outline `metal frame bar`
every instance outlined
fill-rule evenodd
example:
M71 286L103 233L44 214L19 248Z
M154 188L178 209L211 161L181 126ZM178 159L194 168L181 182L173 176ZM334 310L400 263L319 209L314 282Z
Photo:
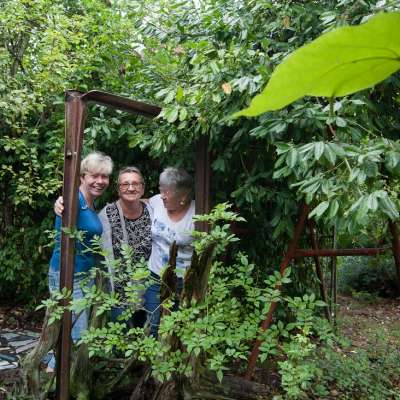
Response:
M316 269L316 273L319 281L320 293L322 300L325 302L326 306L324 309L326 318L329 322L331 321L330 314L330 310L326 291L324 279L323 272L320 261L318 256L313 256L314 260ZM313 220L309 220L308 223L309 230L311 239L311 243L314 250L318 250L318 245L317 238L315 230L315 225Z
M318 246L313 221L308 222L310 233L312 249L298 249L297 246L308 215L308 207L304 202L295 228L295 232L280 266L280 273L283 274L292 259L303 257L313 257L316 265L316 269L320 284L321 297L327 304L326 292L323 280L322 270L319 261L318 257L331 257L334 259L338 256L351 256L355 255L370 256L375 256L383 253L391 249L395 260L398 281L399 293L400 291L400 235L397 226L393 221L389 221L389 226L392 236L392 246L369 248L339 249L319 249ZM246 379L251 380L259 353L259 349L262 342L261 338L257 338L254 343L253 348L248 360L248 364L245 376ZM277 306L277 302L272 302L265 318L260 327L259 334L265 331L271 326L273 315ZM327 319L331 320L328 306L326 310ZM336 265L335 267L335 297L336 295ZM336 237L334 234L334 247L336 247ZM279 289L279 284L275 289Z
M363 248L341 249L319 249L315 248L311 249L297 249L294 254L294 258L305 257L325 257L348 256L358 255L367 256L375 256L384 253L392 248L388 246L389 247L371 248Z
M66 102L65 115L66 121L64 155L64 163L63 196L65 204L65 208L62 218L62 227L72 229L75 227L77 212L77 193L79 185L79 172L84 125L86 113L86 105L79 92L71 91L66 92ZM67 400L69 398L70 360L71 340L70 336L71 328L71 311L65 310L63 314L59 339L57 356L56 389L57 399ZM74 240L61 229L60 279L60 290L65 287L72 293L73 284ZM68 302L64 299L61 304L66 306Z
M295 251L300 238L300 236L304 228L305 223L309 210L308 206L304 203L301 208L300 216L294 231L294 235L289 245L285 256L280 265L280 272L282 276L293 257ZM255 366L260 350L259 350L262 340L260 339L256 339L251 353L249 359L248 365L246 373L245 378L249 380L252 378L254 371ZM267 330L270 326L272 321L272 317L274 313L277 306L277 302L272 302L270 306L269 310L265 319L261 324L260 331L263 332ZM280 285L277 285L276 289L279 289Z
M65 132L63 190L64 208L62 220L62 227L70 230L75 228L77 212L77 196L79 185L80 162L86 114L86 104L90 102L118 109L150 118L154 118L161 112L161 108L157 106L132 100L128 98L96 90L85 93L74 90L67 90L65 98L66 102L65 109L66 126ZM70 336L71 326L71 313L66 310L63 315L58 345L57 360L56 395L57 400L69 400L70 360L71 340ZM210 156L208 150L208 137L201 137L196 148L196 213L205 213L209 211L211 202L210 191ZM71 291L73 286L74 240L62 231L61 236L60 289L64 287ZM196 229L207 231L208 227L203 223ZM68 302L64 301L64 306Z
M395 264L396 268L397 278L397 283L398 291L400 294L400 238L399 231L397 226L394 222L389 220L389 228L392 235L392 247Z

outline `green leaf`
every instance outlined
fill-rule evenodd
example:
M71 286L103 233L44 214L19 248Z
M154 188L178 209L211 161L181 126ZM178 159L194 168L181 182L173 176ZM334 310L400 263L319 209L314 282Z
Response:
M324 146L325 148L324 142L316 142L315 144L314 151L314 155L316 160L319 160L322 155L324 152Z
M363 198L358 208L356 215L356 221L359 223L361 223L368 211L368 197L363 197Z
M347 124L346 120L340 117L336 117L335 122L338 127L343 127L347 126Z
M286 157L286 161L287 165L291 168L295 168L294 167L296 164L298 156L298 153L296 149L294 148L292 148L289 152L287 156Z
M322 35L310 43L298 49L287 57L275 70L263 92L252 100L249 107L234 114L233 117L246 116L256 116L268 111L281 109L294 101L307 95L333 97L344 96L367 88L385 79L400 68L400 12L378 14L360 26L341 27Z
M376 211L378 207L378 202L376 194L376 192L372 192L368 197L368 208L372 210L372 211Z
M342 156L342 157L346 155L346 153L342 146L339 145L335 143L329 143L328 145L333 152L338 156Z
M184 121L186 118L188 114L187 109L185 108L181 108L179 114L179 119L180 121Z
M178 107L174 107L174 108L167 110L165 114L165 117L169 123L171 123L175 122L178 117L179 109Z
M184 92L182 87L180 86L178 86L176 93L176 99L179 103L182 100L184 96Z
M329 212L328 217L331 218L335 217L339 208L339 203L336 199L332 201L329 208Z
M316 216L317 218L323 215L323 214L328 208L330 204L329 201L325 201L321 203L309 214L309 218Z
M391 199L389 198L387 194L383 197L379 199L379 202L381 206L382 210L387 216L393 220L399 218L399 213L395 205Z
M283 142L277 142L275 143L277 154L279 155L285 153L291 149L291 148L290 144Z
M324 156L329 163L333 165L335 164L336 160L336 153L332 150L330 146L326 145L324 151Z

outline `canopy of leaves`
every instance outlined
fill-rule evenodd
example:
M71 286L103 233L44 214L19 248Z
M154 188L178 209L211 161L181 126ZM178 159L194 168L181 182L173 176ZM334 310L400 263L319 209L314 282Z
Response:
M255 116L267 111L277 110L306 95L315 96L324 96L330 98L348 95L369 87L385 79L400 68L400 13L381 13L360 26L338 28L321 36L312 42L295 51L277 67L263 92L252 100L250 107L235 114L235 116Z
M201 135L209 135L213 171L212 186L213 202L232 201L248 222L242 244L262 270L274 269L292 232L300 199L305 198L316 209L315 216L321 219L320 227L328 230L335 226L342 232L342 240L350 242L356 237L367 245L384 236L387 217L397 219L400 166L398 98L400 85L398 72L376 87L334 102L330 113L327 100L304 97L286 108L251 119L226 120L226 116L245 108L270 79L274 70L289 54L327 32L343 26L359 26L362 21L382 11L399 11L395 1L356 2L348 0L295 2L288 0L280 2L223 0L185 1L124 0L112 1L77 0L5 0L0 5L0 195L2 210L0 217L0 293L32 293L44 288L49 252L45 230L52 227L52 203L61 187L64 123L63 91L69 87L80 90L101 89L163 106L162 116L153 122L96 106L89 109L85 137L85 151L96 148L111 155L118 166L134 164L142 168L147 180L147 196L155 193L157 176L163 165L182 165L194 171L194 141ZM292 281L302 283L307 277L296 277ZM108 198L116 197L110 188ZM399 38L392 34L393 43Z

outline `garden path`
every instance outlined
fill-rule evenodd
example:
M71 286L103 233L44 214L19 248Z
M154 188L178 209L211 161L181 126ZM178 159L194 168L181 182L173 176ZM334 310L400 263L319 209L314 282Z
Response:
M18 330L2 329L0 332L0 372L6 370L18 368L22 356L31 350L35 345L38 340L40 333L27 330Z

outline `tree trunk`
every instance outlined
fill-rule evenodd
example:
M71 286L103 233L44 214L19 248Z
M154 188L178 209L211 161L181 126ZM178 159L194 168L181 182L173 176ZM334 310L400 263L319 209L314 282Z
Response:
M214 374L209 373L204 375L195 383L191 382L187 382L184 387L184 400L256 400L271 399L271 390L265 385L247 380L241 377L229 375L224 376L221 383L218 381Z
M50 315L53 311L50 307L46 312L41 335L37 344L31 352L27 354L22 363L22 376L24 384L24 391L33 397L33 399L38 400L46 398L48 387L45 391L40 382L40 364L44 356L53 348L55 348L58 338L60 330L61 321L56 321L49 325L48 323Z
M209 372L199 376L196 380L192 380L185 379L181 382L177 379L173 381L162 384L159 389L153 396L152 400L243 400L266 400L271 398L271 391L269 386L247 380L241 377L229 375L224 376L220 383L214 374Z

